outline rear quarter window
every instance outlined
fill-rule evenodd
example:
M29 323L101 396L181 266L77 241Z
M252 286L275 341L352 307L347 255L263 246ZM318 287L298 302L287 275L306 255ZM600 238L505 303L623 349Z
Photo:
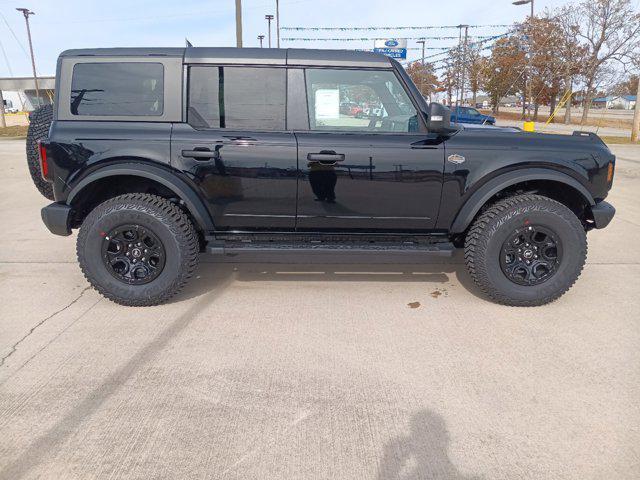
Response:
M72 115L84 116L162 116L164 107L164 66L160 63L106 62L104 63L78 63L73 68L70 103L70 110Z

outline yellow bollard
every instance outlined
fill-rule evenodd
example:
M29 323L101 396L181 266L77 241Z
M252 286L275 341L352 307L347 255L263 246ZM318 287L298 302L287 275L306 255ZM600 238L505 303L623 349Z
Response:
M533 121L525 121L523 125L523 130L527 132L534 132L535 130L535 125Z

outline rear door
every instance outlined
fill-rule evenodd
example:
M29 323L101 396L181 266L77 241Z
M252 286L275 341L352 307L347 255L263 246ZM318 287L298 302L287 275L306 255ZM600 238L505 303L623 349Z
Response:
M216 228L220 230L293 230L295 226L297 158L296 140L294 134L286 129L286 68L277 66L232 66L194 65L188 68L187 123L175 124L172 136L172 164L189 175L207 200Z
M297 230L330 231L358 230L367 231L425 231L434 228L439 207L444 163L444 143L438 135L428 133L416 108L401 81L391 69L379 70L327 68L310 68L305 71L309 122L309 131L297 131L300 176L299 180Z

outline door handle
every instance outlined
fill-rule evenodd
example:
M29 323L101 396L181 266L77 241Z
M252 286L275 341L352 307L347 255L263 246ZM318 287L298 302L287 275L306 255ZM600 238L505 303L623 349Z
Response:
M207 148L196 148L192 150L182 150L181 154L184 157L193 158L197 160L205 160L215 158L217 158L219 154L217 151L212 151Z
M307 160L313 162L341 162L345 160L345 154L338 154L333 151L322 151L318 153L309 153L307 156Z
M245 144L257 142L255 138L247 136L229 135L224 135L223 138L227 139L232 142L237 143Z

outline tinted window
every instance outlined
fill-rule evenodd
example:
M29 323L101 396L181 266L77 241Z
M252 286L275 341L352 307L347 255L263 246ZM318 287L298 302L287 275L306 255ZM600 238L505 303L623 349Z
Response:
M160 116L163 112L163 65L159 63L128 63L110 62L108 63L79 63L74 66L73 73L71 95L71 114L76 115L117 116Z
M388 71L322 69L307 69L306 76L310 129L315 130L364 131L377 132L412 132L418 130L417 112L405 90L393 72Z
M286 70L281 68L225 67L191 67L189 78L189 104L188 115L189 123L197 128L224 128L244 130L285 130Z

